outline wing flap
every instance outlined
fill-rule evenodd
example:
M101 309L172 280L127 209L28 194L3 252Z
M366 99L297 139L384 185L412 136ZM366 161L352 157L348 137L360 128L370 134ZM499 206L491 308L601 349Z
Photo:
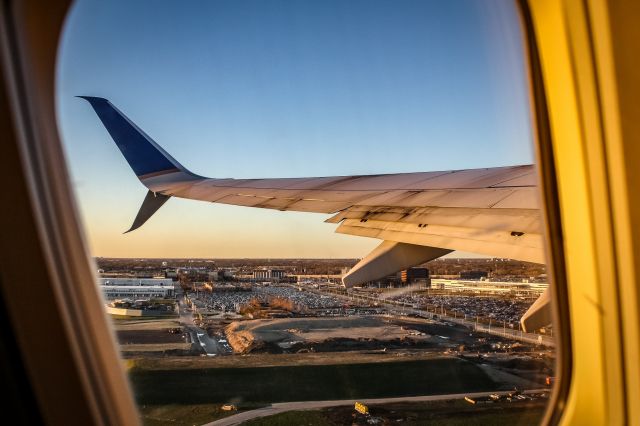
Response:
M358 220L349 219L344 221L336 230L336 232L398 242L458 250L498 257L510 258L537 263L545 263L543 243L541 235L537 234L523 234L500 231L488 231L483 229L450 227L431 225L424 227L413 225L390 222L370 221L362 222Z
M329 223L339 223L345 219L372 220L384 222L391 222L412 224L437 225L509 231L514 231L528 233L541 233L542 229L538 210L528 209L489 209L428 207L422 208L372 207L357 205L342 211L325 221Z

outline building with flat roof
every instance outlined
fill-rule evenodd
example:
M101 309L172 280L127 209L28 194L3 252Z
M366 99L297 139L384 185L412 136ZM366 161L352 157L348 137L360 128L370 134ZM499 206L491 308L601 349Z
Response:
M127 299L138 300L143 299L171 298L175 297L175 289L173 280L170 278L100 278L99 283L105 299L109 300L118 299Z
M173 298L175 295L175 290L173 286L134 285L135 286L117 285L102 285L101 289L106 300L123 299L129 299L133 300L148 299Z
M286 274L285 270L271 269L261 269L253 271L253 278L256 280L277 280L285 278Z
M103 286L107 285L112 286L169 286L173 288L174 284L173 280L170 278L99 278L99 284Z
M479 294L525 296L537 297L543 293L548 287L547 283L498 282L490 281L460 280L432 279L432 289L445 290L452 292L467 292Z

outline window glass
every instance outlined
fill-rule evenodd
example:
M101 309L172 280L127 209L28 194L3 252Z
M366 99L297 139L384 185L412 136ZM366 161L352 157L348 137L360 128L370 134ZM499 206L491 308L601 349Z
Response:
M78 0L71 11L60 48L57 78L58 121L88 242L95 260L106 314L111 318L144 424L204 424L244 413L246 424L485 424L489 423L536 424L541 420L554 379L555 347L548 311L545 257L535 175L527 64L518 9L513 1L258 1L141 2Z

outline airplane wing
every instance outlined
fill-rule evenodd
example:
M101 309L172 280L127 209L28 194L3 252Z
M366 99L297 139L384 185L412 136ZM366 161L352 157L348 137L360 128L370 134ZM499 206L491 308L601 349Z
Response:
M89 102L135 173L149 191L129 232L141 226L171 197L176 197L242 206L291 211L334 214L326 222L338 224L337 232L380 239L382 243L342 278L345 285L350 286L378 279L406 268L420 264L456 250L539 263L545 262L534 165L479 169L376 175L298 178L236 179L205 178L189 171L165 151L105 98L80 96Z

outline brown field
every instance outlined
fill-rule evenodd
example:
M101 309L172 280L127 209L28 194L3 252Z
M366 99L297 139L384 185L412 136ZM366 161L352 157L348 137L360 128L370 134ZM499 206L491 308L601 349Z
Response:
M161 330L171 328L180 327L180 322L176 319L156 319L141 318L137 319L121 319L112 321L116 330Z
M133 353L140 354L152 352L167 353L172 353L175 351L180 351L176 353L185 353L191 349L191 343L168 343L156 344L152 343L142 344L133 344L121 345L120 348L121 352L128 353L126 354Z
M181 343L186 342L181 333L179 334L173 334L168 331L170 329L160 329L158 330L119 330L116 332L118 341L120 345L145 344Z
M128 319L126 320L115 320L114 325L116 336L120 345L120 350L124 353L161 353L177 351L189 351L191 344L186 342L182 333L170 333L170 329L181 329L179 321L166 319Z
M409 339L415 342L430 340L430 335L420 335L409 328L397 325L378 317L340 317L338 318L291 318L234 322L227 327L225 331L230 344L236 353L246 353L264 344L275 344L282 348L288 348L296 344L322 343L328 340L351 339L380 342Z
M359 363L376 363L401 362L411 360L423 360L443 358L454 358L438 353L431 353L423 351L354 351L341 353L339 357L332 353L327 352L321 353L280 354L258 353L243 355L216 357L194 357L170 356L159 358L150 358L140 357L128 359L127 368L137 368L145 370L180 370L218 368L268 367L289 366L320 365L335 365Z

